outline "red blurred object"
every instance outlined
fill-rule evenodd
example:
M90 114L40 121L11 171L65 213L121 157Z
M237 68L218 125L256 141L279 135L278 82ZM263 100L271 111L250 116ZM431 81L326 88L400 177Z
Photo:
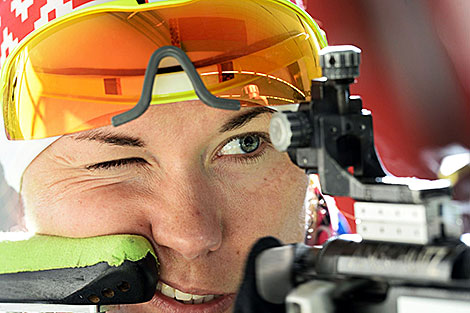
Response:
M353 44L362 49L361 74L357 82L352 88L352 93L362 95L364 107L372 111L374 119L375 140L378 152L387 170L397 176L412 176L431 179L437 178L437 170L442 156L438 151L453 143L470 148L470 52L470 37L467 32L470 27L470 0L437 1L417 0L413 1L397 0L378 1L370 0L359 0L355 1L341 0L317 1L308 1L307 9L327 33L329 44Z
M356 233L356 225L354 215L354 200L348 197L334 197L334 198L339 209L344 215L348 222L351 229L351 233Z
M348 233L354 233L355 231L354 217L346 212L345 210L339 210L337 201L333 197L324 195L322 194L319 180L317 175L310 175L309 180L309 185L307 195L306 205L308 218L307 222L308 224L304 242L308 245L318 245L322 244L331 237Z
M325 31L330 45L351 44L362 49L361 74L351 91L362 96L364 107L373 112L375 141L378 153L387 171L396 176L413 176L430 179L437 178L438 169L446 147L457 145L470 150L470 37L468 33L470 26L470 0L439 1L373 0L337 0L319 1L307 0L307 9ZM337 204L355 230L352 199L335 197Z

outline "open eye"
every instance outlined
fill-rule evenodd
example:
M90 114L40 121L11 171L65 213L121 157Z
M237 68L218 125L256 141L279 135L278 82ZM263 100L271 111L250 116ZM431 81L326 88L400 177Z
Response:
M220 156L226 155L249 154L256 152L259 148L262 142L263 138L258 134L247 134L233 138L223 146L220 150L218 154Z

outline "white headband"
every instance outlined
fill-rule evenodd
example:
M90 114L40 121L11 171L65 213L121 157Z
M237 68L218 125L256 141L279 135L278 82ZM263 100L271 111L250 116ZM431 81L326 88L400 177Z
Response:
M2 165L6 182L18 192L20 191L22 175L31 162L43 151L59 137L54 137L42 139L30 140L7 140L3 127L4 123L2 114L0 114L0 164Z

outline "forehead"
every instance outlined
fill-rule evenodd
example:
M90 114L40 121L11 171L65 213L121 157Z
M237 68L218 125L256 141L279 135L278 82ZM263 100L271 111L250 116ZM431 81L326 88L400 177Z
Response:
M141 147L145 146L145 141L151 141L157 138L189 137L193 140L207 137L211 138L219 135L223 135L245 127L255 127L261 130L266 131L272 110L265 107L261 107L243 108L239 111L233 111L217 109L209 107L198 101L188 101L162 105L152 106L140 117L123 125L117 127L109 126L103 127L66 136L66 138L79 140L96 141L103 143L125 146Z
M199 123L206 123L207 126L211 125L229 118L238 114L240 111L231 111L212 108L197 100L189 101L166 104L150 106L148 110L140 117L133 121L129 122L127 126L136 126L142 123L151 123L158 122L158 125L152 125L157 127L164 126L172 127L170 126L182 127Z
M148 131L157 130L162 131L162 129L171 129L172 131L183 132L197 128L209 129L216 130L220 132L226 132L240 127L255 119L255 117L262 116L273 111L272 109L262 106L247 108L242 108L238 111L218 109L210 107L204 104L199 100L151 106L142 116L126 124L122 127L118 126L115 130L134 129L141 129L145 123Z

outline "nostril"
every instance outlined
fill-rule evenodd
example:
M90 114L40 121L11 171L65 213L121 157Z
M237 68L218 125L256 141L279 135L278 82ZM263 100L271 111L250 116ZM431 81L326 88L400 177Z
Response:
M190 261L195 259L199 256L203 254L201 253L185 253L187 254L183 254L183 256L186 260L190 260Z
M213 238L207 238L206 236L202 236L198 238L193 238L191 241L180 244L180 252L184 257L184 258L188 260L192 260L196 258L218 250L221 245L221 240Z
M213 240L209 246L209 251L214 252L218 250L221 246L222 242L222 238L221 234L220 234L217 239Z

